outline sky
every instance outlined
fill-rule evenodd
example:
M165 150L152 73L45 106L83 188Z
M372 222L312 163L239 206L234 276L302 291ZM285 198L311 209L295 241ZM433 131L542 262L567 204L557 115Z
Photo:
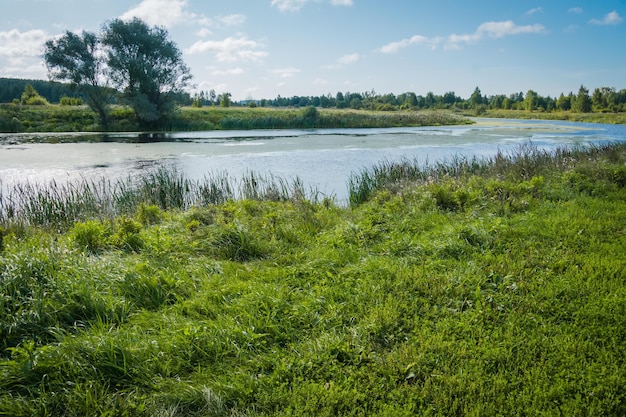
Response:
M49 79L41 57L45 41L69 31L99 32L107 21L118 18L126 20L138 17L150 24L165 27L182 52L193 76L191 92L202 90L231 93L234 100L323 95L350 92L441 94L451 91L467 99L477 86L484 95L508 94L533 90L544 96L575 92L583 85L592 91L598 87L626 88L626 0L246 0L0 0L0 77L35 79Z

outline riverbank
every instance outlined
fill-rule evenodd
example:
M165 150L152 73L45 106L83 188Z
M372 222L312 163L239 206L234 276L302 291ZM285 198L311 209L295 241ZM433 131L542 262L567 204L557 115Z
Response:
M462 160L429 168L387 163L352 178L351 207L339 207L329 198L316 201L301 193L298 185L259 188L259 181L248 181L249 198L186 206L187 184L167 170L142 179L138 188L105 187L22 189L33 203L3 218L0 245L0 414L16 416L47 415L187 415L304 416L515 415L521 413L537 415L622 415L626 413L624 342L626 338L626 289L624 282L626 239L626 144L546 152L528 146L511 155L499 154L481 164ZM225 186L218 181L201 189L218 199Z
M561 111L557 112L533 112L522 110L487 110L477 117L482 118L523 119L550 120L558 120L576 122L594 123L615 124L626 124L626 113L583 113L565 112ZM469 117L476 117L470 112L464 112L463 114Z
M448 111L403 111L385 112L327 109L320 109L313 107L299 108L286 108L208 107L202 108L184 107L174 114L162 127L160 131L169 132L182 131L276 129L343 128L376 128L455 125L472 123L470 119ZM86 106L24 106L12 105L0 105L0 132L15 133L54 132L95 132L100 130L93 113ZM141 130L132 111L124 107L112 107L110 120L110 132L135 132Z

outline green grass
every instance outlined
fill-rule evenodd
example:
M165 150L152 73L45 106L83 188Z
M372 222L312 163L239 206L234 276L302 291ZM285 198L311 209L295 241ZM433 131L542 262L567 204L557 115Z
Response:
M414 112L408 111L383 112L317 109L312 107L300 109L252 108L232 107L228 108L216 107L197 108L185 107L176 112L161 128L162 131L193 131L216 130L339 128L361 128L469 124L470 120L451 112L437 111ZM5 104L0 106L0 132L96 132L101 129L93 113L85 106L74 106L70 107L57 105L41 106L22 106ZM114 106L111 111L110 124L110 131L126 131L135 132L139 130L139 124L129 108Z
M626 124L626 113L579 113L568 111L556 111L550 112L518 110L488 110L479 117L496 118L530 119L549 120L562 120L574 122L600 123L611 124ZM469 112L467 116L473 116Z
M365 172L376 186L348 208L294 194L280 199L224 198L217 202L174 205L168 194L130 206L122 213L31 226L29 218L3 223L0 271L0 415L257 416L379 416L590 415L617 416L626 414L626 259L626 145L611 145L544 153L529 147L485 161L456 161L431 167L386 163ZM176 174L150 182L177 189L186 181ZM230 195L218 190L223 182L216 179L211 195ZM143 192L142 181L126 195Z

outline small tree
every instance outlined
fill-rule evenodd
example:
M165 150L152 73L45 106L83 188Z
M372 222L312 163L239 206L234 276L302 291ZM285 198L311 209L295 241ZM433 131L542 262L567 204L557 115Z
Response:
M525 110L533 112L537 107L538 103L538 95L535 91L531 90L527 90L529 91L526 94L525 101L524 99Z
M589 96L589 90L581 85L577 96L575 100L572 104L572 109L576 112L586 113L590 112L592 107L591 100Z
M220 106L225 107L230 107L231 103L231 93L227 92L223 92L219 97L219 100Z
M40 95L34 87L30 84L26 84L24 91L21 96L21 104L28 105L48 105L49 103L45 98Z
M471 109L476 109L483 104L483 99L481 91L477 86L474 91L470 97L470 102L469 104Z
M566 96L562 93L561 93L556 102L556 108L559 110L563 111L567 111L571 109L571 105L570 96Z

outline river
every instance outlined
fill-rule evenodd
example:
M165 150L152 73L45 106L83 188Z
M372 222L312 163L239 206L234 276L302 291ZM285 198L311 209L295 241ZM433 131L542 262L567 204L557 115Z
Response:
M65 141L68 135L50 134L0 134L0 180L4 188L19 182L45 184L54 179L57 183L85 178L108 178L114 180L136 175L149 168L162 163L173 164L190 179L199 179L217 173L226 173L236 179L251 171L263 175L271 174L287 179L301 178L306 188L315 188L324 195L333 196L341 202L347 198L347 184L349 176L384 160L391 161L406 159L422 162L440 162L456 157L487 157L499 151L507 152L529 142L542 149L552 149L556 147L626 141L626 126L555 121L478 119L474 125L434 127L367 129L217 131L174 133L162 135L156 138L137 134L71 135L72 141Z

